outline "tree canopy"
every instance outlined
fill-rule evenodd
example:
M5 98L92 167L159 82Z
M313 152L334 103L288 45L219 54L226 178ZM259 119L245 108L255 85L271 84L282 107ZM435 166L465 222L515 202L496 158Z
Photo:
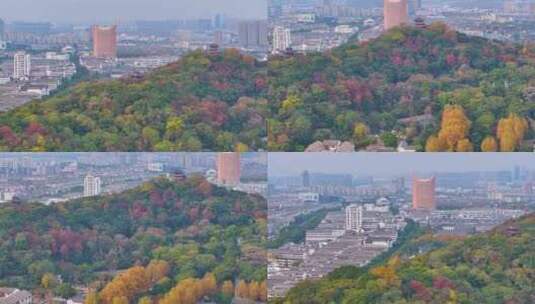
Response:
M64 294L70 291L65 285L58 289L56 278L60 276L64 284L92 286L95 292L88 300L106 304L126 300L128 304L144 297L163 297L176 286L197 282L204 288L197 295L225 298L229 288L228 283L242 280L248 284L256 283L260 286L267 276L265 247L266 239L266 221L267 203L262 197L229 190L211 185L201 176L193 176L182 182L171 181L166 178L159 178L128 191L118 194L79 199L47 206L36 203L8 203L0 205L0 285L19 287L27 289L55 289Z

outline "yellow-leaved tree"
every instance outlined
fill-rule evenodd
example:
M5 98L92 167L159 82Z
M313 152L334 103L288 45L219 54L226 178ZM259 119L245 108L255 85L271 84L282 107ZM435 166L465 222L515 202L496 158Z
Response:
M500 151L505 152L513 152L517 150L520 146L523 140L528 127L527 120L515 114L511 113L507 118L504 118L499 121L497 131L497 138L499 139L499 143Z
M498 144L495 138L491 136L487 136L482 142L481 147L481 151L484 152L496 152L498 149Z
M451 105L445 107L442 116L441 128L437 137L446 144L446 149L451 152L456 151L457 145L460 140L466 139L470 130L471 123L465 114L463 108L457 105Z
M457 144L456 152L472 152L473 150L473 146L469 139L461 139Z
M431 135L428 139L426 143L426 151L429 152L441 152L445 150L445 142L444 142L436 136L435 135Z
M224 281L221 287L221 292L226 295L230 296L234 295L234 284L229 280L225 281Z
M433 135L428 138L425 147L427 152L442 152L446 151L451 152L467 152L473 150L473 146L468 137L471 125L471 122L465 114L464 109L458 105L447 105L443 110L440 129L438 135Z

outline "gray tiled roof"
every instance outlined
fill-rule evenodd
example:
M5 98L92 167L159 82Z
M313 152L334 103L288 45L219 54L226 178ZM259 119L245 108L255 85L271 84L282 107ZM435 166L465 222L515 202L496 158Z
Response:
M21 303L27 299L32 297L31 293L27 291L23 290L18 290L10 288L1 288L0 290L0 294L2 293L6 295L0 299L0 304L17 304Z

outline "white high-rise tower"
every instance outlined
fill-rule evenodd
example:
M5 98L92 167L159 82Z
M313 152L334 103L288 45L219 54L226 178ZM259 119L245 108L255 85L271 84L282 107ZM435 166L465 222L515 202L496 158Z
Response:
M346 207L345 211L346 215L346 219L345 224L346 230L350 231L361 232L362 230L363 207L359 205L354 204L347 207Z
M84 197L88 197L95 196L99 195L101 192L101 179L90 174L89 174L85 177L84 182Z
M17 52L14 56L14 67L13 78L21 80L23 79L27 79L30 77L31 73L31 55L27 54L24 52Z
M272 52L275 53L283 52L291 46L291 33L290 29L279 26L276 26L273 31L273 47Z

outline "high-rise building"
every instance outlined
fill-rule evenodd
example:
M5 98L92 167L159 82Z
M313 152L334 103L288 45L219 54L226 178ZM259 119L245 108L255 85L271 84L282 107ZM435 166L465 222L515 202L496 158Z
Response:
M28 79L31 75L31 55L21 51L14 54L14 63L13 78L16 79L21 80Z
M436 179L437 178L433 177L429 179L422 179L414 178L413 181L412 191L413 193L413 209L423 209L432 210L436 209L435 189L436 187Z
M242 47L251 48L265 47L268 45L267 32L267 21L263 20L256 20L254 21L243 21L239 23L239 42Z
M224 185L238 185L240 182L240 154L233 152L228 152L226 153L219 153L217 157L217 183Z
M363 206L354 204L347 207L346 207L345 211L346 215L345 226L346 230L349 231L361 232L362 230Z
M98 177L93 176L92 174L89 174L85 177L84 182L84 197L88 197L95 196L99 195L101 192L101 179Z
M384 29L386 30L403 25L404 24L409 24L408 0L384 0Z
M93 56L99 58L117 58L117 26L98 26L96 25L92 27L93 52Z
M273 31L273 53L277 53L286 51L287 49L291 47L291 33L290 29L279 26L275 26L274 30Z
M310 187L310 175L309 171L305 170L302 174L302 185L305 187Z

